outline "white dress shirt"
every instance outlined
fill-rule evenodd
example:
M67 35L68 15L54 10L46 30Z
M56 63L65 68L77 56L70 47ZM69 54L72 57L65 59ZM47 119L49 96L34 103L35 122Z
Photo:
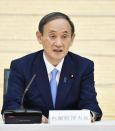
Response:
M51 64L47 59L44 52L43 53L43 57L46 67L48 75L49 81L51 80L51 72L54 68L58 70L57 77L56 75L57 85L59 82L59 80L62 67L64 59L64 57L61 61L56 67Z

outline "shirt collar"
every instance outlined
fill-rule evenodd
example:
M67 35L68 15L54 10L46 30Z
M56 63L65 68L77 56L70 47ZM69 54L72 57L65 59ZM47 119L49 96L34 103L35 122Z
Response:
M64 60L64 57L61 61L56 67L51 64L47 59L44 52L43 53L43 57L46 67L48 74L51 73L51 72L55 67L60 73L61 71Z

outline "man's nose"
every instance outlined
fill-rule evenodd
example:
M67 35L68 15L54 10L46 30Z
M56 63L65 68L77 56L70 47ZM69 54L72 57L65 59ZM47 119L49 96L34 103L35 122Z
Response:
M63 44L62 40L60 39L62 38L57 38L55 42L55 45L58 46L62 46Z

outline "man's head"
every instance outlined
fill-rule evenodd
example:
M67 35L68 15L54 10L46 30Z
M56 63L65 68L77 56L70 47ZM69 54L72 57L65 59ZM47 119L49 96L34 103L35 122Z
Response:
M38 27L39 32L43 35L44 31L44 25L51 21L59 18L63 18L63 19L67 20L71 27L71 35L73 35L75 31L74 24L73 23L67 15L63 13L59 12L53 12L51 13L50 13L44 16L41 20Z
M56 65L65 57L68 52L71 45L73 41L75 35L74 32L74 26L72 22L68 16L62 13L58 12L54 12L47 15L42 18L39 24L39 31L36 32L36 35L38 40L40 44L42 44L44 51L46 57L51 64Z

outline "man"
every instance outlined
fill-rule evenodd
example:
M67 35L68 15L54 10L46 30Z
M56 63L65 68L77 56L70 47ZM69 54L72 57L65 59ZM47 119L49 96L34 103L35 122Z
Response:
M29 89L26 94L24 98L24 107L28 109L41 110L43 114L43 122L47 122L48 115L50 110L76 110L87 109L91 111L93 118L95 115L95 120L101 120L102 113L97 101L96 96L94 85L94 65L92 61L68 51L73 42L75 36L75 32L74 25L68 16L62 13L58 12L54 12L47 15L42 18L39 24L38 30L36 33L37 38L39 42L43 47L43 50L33 53L13 61L12 61L10 69L11 70L9 80L7 93L5 97L5 101L3 105L3 110L10 109L18 109L20 108L22 96L24 91L28 84L31 80L35 73L36 76L31 84Z

